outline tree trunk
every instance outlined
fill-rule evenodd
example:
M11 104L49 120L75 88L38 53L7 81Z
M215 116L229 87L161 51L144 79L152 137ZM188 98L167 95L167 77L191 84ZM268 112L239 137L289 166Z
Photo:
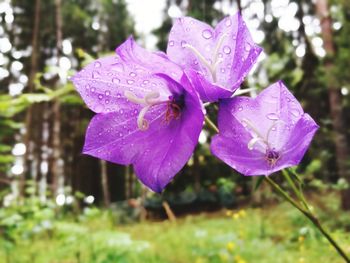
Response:
M333 59L335 52L332 30L332 22L329 11L327 0L318 0L316 3L316 10L321 22L322 34L324 45L327 55L325 62L325 68L327 76L329 95L330 112L333 126L333 133L336 152L336 160L338 176L346 179L350 185L350 174L347 165L348 149L343 115L342 110L342 100L335 76L334 75L334 64ZM350 189L342 190L342 207L346 210L350 210Z
M55 195L58 189L58 185L59 177L62 176L61 171L63 170L61 166L63 165L60 159L61 157L61 139L60 141L61 128L60 119L61 121L60 110L61 106L59 101L55 99L53 106L53 116L52 143L53 152L52 159L52 190ZM56 24L56 39L57 59L57 63L59 63L59 59L62 52L62 28L61 5L61 0L55 0L55 4L56 12L55 16Z
M107 165L106 161L100 160L101 176L101 181L103 197L104 205L107 209L110 205L110 197L108 184L108 180Z
M32 51L30 63L30 70L28 82L28 92L33 92L34 86L34 81L35 75L37 71L38 59L38 41L39 33L40 17L41 13L40 10L41 4L41 0L35 0L35 6L34 21L31 45L32 45ZM24 193L24 187L26 178L31 169L31 162L29 158L32 153L32 147L30 147L31 136L33 112L35 109L35 105L30 105L26 111L25 122L26 132L24 138L24 143L26 147L26 152L24 158L24 171L21 179L19 192L20 192L21 197Z

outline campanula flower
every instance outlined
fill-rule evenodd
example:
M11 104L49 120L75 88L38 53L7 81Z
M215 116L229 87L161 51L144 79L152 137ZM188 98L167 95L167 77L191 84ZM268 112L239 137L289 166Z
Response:
M184 17L177 19L170 32L167 49L167 53L170 59L182 66L193 82L202 100L212 102L222 98L226 98L231 97L234 91L239 88L245 77L255 63L262 49L254 43L245 23L239 13L234 16L230 16L225 18L219 22L215 29L204 23L190 17Z
M296 165L300 162L308 147L318 127L314 120L306 113L305 114L299 103L282 82L280 81L262 91L255 99L247 97L236 97L232 99L227 99L222 101L220 107L218 116L219 134L214 137L211 146L212 153L227 164L239 172L245 175L268 175L284 168Z
M160 192L188 161L198 141L199 135L203 125L203 107L196 92L194 92L187 78L179 66L168 60L164 54L148 52L136 44L133 39L129 39L116 49L116 55L99 59L90 64L73 77L73 81L78 91L89 108L97 113L88 126L83 153L115 163L125 165L133 164L136 175L143 183L155 192Z

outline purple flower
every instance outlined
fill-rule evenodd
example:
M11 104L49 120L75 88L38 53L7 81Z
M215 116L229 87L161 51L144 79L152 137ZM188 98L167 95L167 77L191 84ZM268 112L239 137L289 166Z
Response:
M177 19L170 32L167 53L170 59L182 66L194 84L202 100L211 102L223 98L229 98L236 89L238 89L251 68L255 63L262 49L254 43L250 34L241 16L238 12L235 16L227 17L220 21L214 30L211 26L189 17L185 17Z
M220 133L213 138L211 146L212 153L227 164L241 173L245 175L268 175L284 168L296 165L300 162L308 147L318 127L318 126L310 116L305 113L298 102L281 81L280 81L263 90L257 98L253 99L248 97L239 97L225 100L221 103L218 118Z
M199 134L203 125L203 107L196 92L194 92L187 78L183 73L181 68L166 58L164 54L148 52L136 44L133 39L131 37L115 50L117 54L96 60L74 76L73 81L78 91L89 108L97 113L91 121L87 130L83 153L115 163L126 165L133 164L137 177L146 185L155 192L160 192L188 161L198 141Z

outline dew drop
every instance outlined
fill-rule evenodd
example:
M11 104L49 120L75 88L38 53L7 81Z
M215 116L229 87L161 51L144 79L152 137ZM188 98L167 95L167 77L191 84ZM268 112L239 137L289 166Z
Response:
M109 104L109 100L107 98L105 101L106 104Z
M133 72L130 72L129 76L134 77L136 77L137 74Z
M93 86L90 90L92 93L96 91L96 90Z
M108 96L110 96L110 91L105 91L105 95Z
M118 100L119 99L121 98L121 94L118 93L117 96Z
M111 68L113 69L111 70L120 71L118 72L123 72L124 71L124 67L123 64L119 63L114 63L116 64L113 64Z
M228 18L227 20L226 18L225 25L228 27L230 27L232 23L230 18Z
M149 82L149 80L145 80L144 79L143 84L148 84Z
M100 77L100 73L97 71L93 71L92 74L92 78L94 78L95 79Z
M88 84L84 87L88 90L90 90L90 85Z
M218 53L218 57L221 58L223 57L223 54L222 53Z
M172 40L170 41L169 42L169 46L174 46L174 41Z
M225 73L225 69L223 68L221 68L221 73Z
M244 110L243 109L243 107L241 106L237 109L240 111Z
M114 84L119 84L120 83L120 79L116 78L113 78L112 81Z
M129 84L133 84L134 82L134 80L127 80L128 85Z
M98 98L101 100L103 97L104 96L100 94L99 96L98 94Z
M181 41L181 47L184 48L186 47L187 42L185 41Z
M248 43L246 43L245 46L245 51L248 51L246 52L250 51L251 47L252 46Z
M223 52L226 54L230 54L231 52L231 48L228 46L224 46L223 48Z
M265 116L270 120L278 120L279 118L277 114L275 113L270 113Z
M98 61L97 61L94 63L94 67L98 68L101 67L101 63Z
M119 112L121 114L123 114L124 113L123 109L120 109Z
M202 31L202 35L205 39L209 39L212 38L212 32L208 29L206 29Z

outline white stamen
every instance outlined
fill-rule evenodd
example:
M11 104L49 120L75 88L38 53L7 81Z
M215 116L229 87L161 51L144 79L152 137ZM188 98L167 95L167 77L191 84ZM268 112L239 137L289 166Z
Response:
M270 139L269 138L270 133L276 125L276 124L280 123L284 124L286 123L282 120L275 120L271 127L269 129L266 136L266 140Z
M154 91L152 91L146 94L144 98L140 98L138 97L133 93L129 91L125 91L124 94L125 96L129 101L140 105L144 107L141 109L137 118L137 124L139 129L144 131L148 129L149 127L149 122L145 119L145 115L152 106L166 102L159 99L161 93Z
M246 123L247 126L255 133L253 137L253 139L255 138L259 138L259 140L256 140L254 143L254 144L259 141L263 142L268 148L269 146L269 144L260 133L255 127L248 119L244 118L243 120L242 118L242 122ZM248 149L250 149L249 145L250 141L248 144Z
M208 61L196 48L191 45L187 44L185 44L184 47L190 49L199 59L210 71L211 69L211 65Z
M240 89L235 92L231 97L238 96L243 94L248 93L252 91L254 91L257 89L255 88L248 88L246 89Z
M253 137L248 143L248 148L249 150L253 150L254 146L258 141L262 141L263 140L259 137Z
M125 91L124 94L127 99L132 102L137 104L141 104L141 105L145 104L145 99L141 98L139 98L133 93L129 91Z
M143 131L148 129L149 128L149 124L147 120L145 119L145 115L150 108L152 106L147 106L143 108L140 112L137 119L138 128Z
M190 49L197 57L202 63L210 72L212 76L214 84L217 80L216 74L216 70L219 64L223 62L223 59L218 59L219 51L220 47L222 46L223 42L227 36L227 34L222 34L215 47L213 55L213 63L210 63L196 48L191 45L187 44L184 45L184 47Z

